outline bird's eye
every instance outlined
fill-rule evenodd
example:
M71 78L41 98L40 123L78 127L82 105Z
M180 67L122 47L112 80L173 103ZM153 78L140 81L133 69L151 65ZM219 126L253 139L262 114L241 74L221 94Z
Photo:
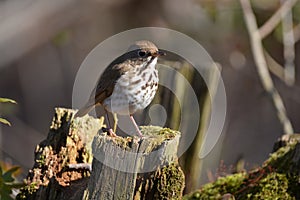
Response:
M138 55L141 57L145 57L147 55L146 52L141 50L142 51L138 51Z

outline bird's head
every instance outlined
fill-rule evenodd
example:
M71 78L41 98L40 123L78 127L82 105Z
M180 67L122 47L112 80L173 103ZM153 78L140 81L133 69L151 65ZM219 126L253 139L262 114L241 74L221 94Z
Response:
M164 53L161 49L160 51L155 44L149 41L145 40L140 40L142 41L137 41L132 45L129 47L128 51L135 51L139 57L143 58L152 57L156 57L165 55L165 51Z

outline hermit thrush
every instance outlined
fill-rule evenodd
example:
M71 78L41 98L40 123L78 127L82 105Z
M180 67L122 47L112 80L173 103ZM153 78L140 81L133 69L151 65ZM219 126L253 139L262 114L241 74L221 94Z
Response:
M97 84L92 93L88 101L83 108L80 108L73 118L85 116L94 106L101 105L103 106L106 112L106 123L108 127L109 134L112 136L116 136L110 125L108 117L108 112L112 112L123 115L129 115L139 135L142 136L142 135L132 115L137 111L143 109L149 105L154 97L158 86L158 72L155 66L156 65L158 56L166 54L158 49L152 42L143 40L144 41L138 41L129 47L128 51L113 61L104 71L100 77Z

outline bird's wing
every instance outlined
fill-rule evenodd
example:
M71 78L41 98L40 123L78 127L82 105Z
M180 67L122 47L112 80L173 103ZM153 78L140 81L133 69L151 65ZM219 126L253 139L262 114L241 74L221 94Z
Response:
M93 107L97 105L102 104L105 99L110 96L113 92L116 80L121 76L122 72L122 64L117 64L115 65L110 65L108 66L100 77L95 87L91 93L90 97L88 101L83 107L78 110L74 117L74 118L78 117L82 117L89 113Z
M113 93L114 87L116 83L120 76L126 72L132 66L131 62L129 58L136 53L132 52L129 52L129 53L124 54L113 61L104 71L100 77L95 87L92 92L88 101L75 115L75 119L77 117L81 117L85 115L95 106L103 103L103 101Z
M113 93L114 87L116 83L116 82L120 77L120 76L126 72L128 67L129 67L127 62L124 62L120 64L111 65L107 67L101 76L95 88L90 97L90 100L94 101L96 105L97 104L102 104L103 101Z

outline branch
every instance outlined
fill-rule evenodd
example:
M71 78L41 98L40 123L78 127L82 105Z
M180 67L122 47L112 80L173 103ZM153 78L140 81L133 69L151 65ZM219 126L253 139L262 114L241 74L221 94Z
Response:
M282 26L283 44L284 58L285 62L284 64L285 68L284 73L284 80L287 85L293 85L295 81L295 62L294 64L295 56L295 46L294 48L295 43L293 27L293 17L291 9L290 11L286 13L286 16L282 15ZM284 3L288 1L286 0L281 0L281 4L284 5Z
M260 27L259 32L260 35L262 39L264 38L271 33L280 22L282 18L283 17L284 17L289 13L292 8L297 2L299 0L286 0L279 9L275 12L271 18Z
M267 65L270 71L271 72L281 80L284 81L284 67L279 64L276 60L274 60L272 56L264 49L264 55L266 59Z
M273 82L269 73L266 60L263 53L262 38L258 29L256 19L251 7L249 0L240 0L241 5L243 10L245 22L249 33L252 51L256 65L263 87L271 97L273 101L279 119L283 126L284 132L287 134L293 134L293 129L291 123L287 116L286 111L282 99L274 86Z
M300 23L296 25L293 30L294 34L295 43L296 42L300 40Z

